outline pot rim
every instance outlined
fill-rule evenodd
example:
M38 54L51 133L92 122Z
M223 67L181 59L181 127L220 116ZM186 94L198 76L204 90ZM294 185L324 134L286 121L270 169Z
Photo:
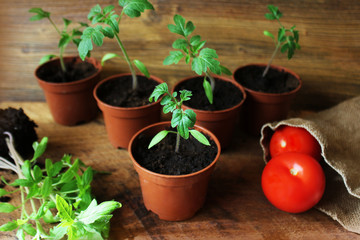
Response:
M142 106L134 107L124 107L114 106L106 103L101 100L97 95L97 91L100 86L104 83L113 79L131 75L131 73L118 73L120 74L115 74L108 77L104 79L97 83L93 90L93 95L97 102L101 104L101 105L114 110L139 110L144 109L157 104L162 100L160 99L158 99L158 101L147 104ZM155 76L151 75L150 74L150 79L154 80L159 83L159 84L164 82L163 80ZM146 75L140 74L135 74L138 76L144 76Z
M34 72L35 77L40 83L45 84L51 86L65 86L78 85L88 81L101 73L102 69L102 67L100 63L96 58L92 57L88 57L84 60L92 64L97 70L95 73L85 78L70 82L61 83L51 82L46 81L37 76L37 72L47 64L51 64L51 63L59 61L60 63L60 58L56 57L42 64L37 66ZM75 55L73 56L68 56L62 58L65 59L63 60L76 58L81 60L82 61L80 57ZM91 62L90 62L86 60L91 60Z
M169 175L156 173L149 170L141 166L135 159L132 153L132 147L133 143L138 136L139 135L143 132L151 128L161 125L171 126L171 122L169 121L161 121L163 122L158 122L147 126L147 127L143 128L136 133L137 134L134 134L129 143L128 148L128 152L133 163L135 165L143 171L147 173L156 177L159 177L169 179L179 179L190 178L201 173L206 172L206 171L214 166L218 160L221 153L221 146L219 141L215 135L207 129L195 124L194 127L199 130L200 130L210 136L210 137L215 143L217 147L218 151L214 159L209 165L202 169L196 172L188 174L180 175Z
M291 95L299 91L302 86L303 83L299 75L287 68L280 65L275 65L271 64L270 67L270 68L278 70L283 70L292 75L297 79L299 83L297 87L291 91L290 92L278 93L269 93L257 91L250 89L244 86L242 87L249 93L261 96L270 96L268 97L275 96L282 96ZM247 67L254 66L258 66L265 67L268 65L264 63L250 63L252 64L247 64L239 67L235 69L235 70L233 73L233 80L237 82L236 78L235 77L235 73L239 70Z
M223 81L227 81L231 83L238 88L241 92L243 96L243 99L237 104L229 108L224 109L220 110L211 111L209 110L205 110L193 108L186 105L186 102L183 103L183 106L187 106L185 107L191 109L200 113L224 113L233 111L235 109L239 108L245 101L247 97L246 92L244 87L234 80L217 75L214 75L214 78L216 78L219 80ZM177 82L173 87L171 91L174 92L176 87L181 83L193 78L202 77L200 76L190 76L185 78L184 78Z

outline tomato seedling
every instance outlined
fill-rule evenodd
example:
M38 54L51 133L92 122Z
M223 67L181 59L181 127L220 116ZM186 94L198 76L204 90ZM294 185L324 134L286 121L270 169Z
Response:
M263 170L261 182L263 191L270 203L279 209L291 213L298 213L306 211L310 209L318 203L322 197L325 189L325 176L322 168L316 160L310 156L305 154L291 152L293 153L284 153L275 157L270 160Z
M172 47L177 51L170 51L169 57L168 55L163 62L164 66L165 65L177 64L184 56L186 64L192 63L191 64L192 69L196 74L200 75L204 74L203 88L210 104L214 103L213 102L213 92L215 88L215 80L211 73L219 75L223 73L229 75L233 74L229 69L221 65L219 61L217 60L218 56L215 49L208 48L204 48L206 41L202 41L200 35L195 35L190 38L190 34L195 30L194 24L190 21L186 22L186 20L180 15L177 14L173 17L175 25L171 24L167 25L170 32L183 36L173 42ZM210 81L210 84L207 80L207 77Z
M175 152L179 152L180 138L189 139L189 133L196 139L203 144L209 146L210 144L206 137L200 132L192 128L194 127L196 120L196 114L192 109L182 110L182 102L189 100L192 95L191 91L185 90L180 90L180 100L177 100L177 91L172 94L169 92L168 87L166 83L162 83L157 86L154 90L149 99L150 102L154 101L156 102L159 98L163 96L160 104L164 106L162 111L166 114L172 112L171 127L175 128L176 126L177 131L164 130L155 135L148 147L149 149L158 143L166 137L168 133L173 133L177 134Z
M269 147L270 149L270 154L272 158L280 154L287 152L297 152L307 154L319 161L322 159L321 152L321 148L318 142L306 129L299 127L285 126L285 125L277 128L271 138Z

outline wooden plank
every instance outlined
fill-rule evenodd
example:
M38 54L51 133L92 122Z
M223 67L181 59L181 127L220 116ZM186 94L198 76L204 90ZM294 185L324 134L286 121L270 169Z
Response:
M227 150L222 153L211 180L205 205L192 219L180 222L167 222L158 219L156 215L146 210L143 204L137 175L133 167L127 151L114 149L108 141L101 113L94 122L74 127L61 126L53 122L46 104L42 102L2 102L0 108L11 106L17 108L22 107L27 115L38 124L37 132L40 138L49 136L49 144L45 156L54 160L60 159L64 153L68 153L80 159L97 170L110 172L112 175L99 175L94 178L93 191L99 201L114 199L122 203L123 207L115 212L111 226L111 239L256 239L360 239L359 235L347 231L335 221L326 215L314 209L301 214L290 214L277 210L267 201L262 192L260 183L261 175L264 164L258 138L245 135L238 129L233 143ZM14 239L15 233L0 233L0 238L6 240ZM0 214L0 225L9 220L9 214ZM7 173L0 171L2 175Z

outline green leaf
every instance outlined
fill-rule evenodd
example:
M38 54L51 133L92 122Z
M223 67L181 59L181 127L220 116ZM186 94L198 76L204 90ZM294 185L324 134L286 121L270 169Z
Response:
M93 177L93 169L90 167L88 167L85 171L82 176L82 180L83 186L86 186L90 185L91 181L92 183Z
M38 183L42 180L43 176L41 168L37 165L35 165L33 169L34 179L35 182Z
M188 46L188 42L184 39L177 39L173 42L172 46L174 49L178 49L182 50L187 48Z
M32 16L30 19L30 21L35 21L40 20L44 18L48 18L50 17L50 13L43 10L44 9L38 8L32 8L28 11L31 13L36 13L37 15Z
M133 60L134 65L138 68L138 70L142 73L148 78L150 78L150 74L148 70L144 64L139 60L135 60L137 59Z
M87 17L88 17L89 20L92 20L93 17L99 14L101 14L101 8L99 4L96 5L92 8L91 9Z
M101 29L101 31L104 35L105 36L109 38L113 38L114 37L114 33L112 29L113 28L106 26L108 27L103 27L105 28Z
M23 229L19 228L17 231L16 235L18 239L19 240L25 240L25 234Z
M218 54L217 56L215 49L205 48L200 51L199 56L194 58L192 64L192 70L196 72L198 75L202 75L203 72L206 73L209 67L210 71L216 74L221 74L220 62L213 58L218 58Z
M51 160L52 159L48 159L48 157L45 161L45 166L46 172L48 176L52 177L54 176L53 173L54 169L53 164Z
M10 186L17 186L30 187L35 184L34 183L32 180L22 179L16 179L12 184L11 182Z
M72 39L70 35L66 33L62 33L58 45L59 48L64 47L69 43Z
M77 158L74 163L61 177L60 181L64 183L66 183L70 181L74 177L77 172L79 168L79 161Z
M53 239L63 239L63 238L67 232L68 227L63 227L59 225L55 226L55 227L50 229L50 237Z
M163 62L163 65L170 65L174 63L177 64L184 56L182 52L180 51L170 51L170 55L165 58Z
M221 74L222 73L226 75L231 76L233 74L229 69L222 65L220 65L221 70Z
M39 63L41 65L46 62L47 62L53 58L57 56L56 55L51 54L43 56L40 60Z
M149 102L154 102L152 101L156 102L163 94L169 93L168 90L168 88L167 83L162 83L158 85L157 85L152 93L149 98Z
M163 112L166 114L175 110L177 106L176 104L177 103L173 101L170 95L165 95L162 99L160 103L160 104L164 106L163 108Z
M205 145L210 146L210 142L208 140L202 133L196 130L192 129L193 130L189 130L190 134L201 143Z
M31 164L29 160L25 160L24 163L21 168L22 170L22 172L25 178L30 181L33 181L33 178L31 172Z
M20 227L28 234L32 236L35 236L37 232L37 230L30 224L25 224Z
M275 40L275 38L273 34L268 31L265 30L264 33L264 35L270 37L274 40Z
M26 197L26 199L29 199L40 194L41 190L36 184L33 184L29 190L29 192Z
M82 36L81 37L81 41L79 44L78 49L79 55L82 60L86 59L85 58L88 54L93 48L92 40L97 46L102 46L103 42L104 35L102 32L103 28L99 25L94 28L90 27L89 27L85 29Z
M177 127L177 130L181 137L185 138L183 139L188 139L189 135L189 128L193 127L195 123L196 119L196 115L193 110L188 109L184 111L181 110L181 109L177 109L173 111L173 113L171 121L171 126L173 127Z
M106 60L107 61L111 59L116 57L123 58L122 56L114 53L108 53L104 55L101 60L101 65L103 66Z
M143 11L144 12L146 9L150 9L153 10L154 8L152 4L146 0L119 0L119 5L123 7L123 12L130 17L139 17Z
M73 222L73 214L71 205L68 204L61 196L57 195L56 196L56 208L58 211L58 215L61 219L66 221L69 222Z
M9 192L4 189L0 188L0 197L10 194L12 193L10 192Z
M211 103L209 104L213 104L213 95L211 85L206 79L207 78L204 78L203 85L204 90L208 100Z
M195 29L195 28L194 24L190 21L189 20L186 24L185 31L184 30L185 37L189 36Z
M67 27L68 26L73 22L71 20L64 18L63 17L64 26L65 24L65 30Z
M43 185L41 189L41 194L43 197L44 198L48 197L52 191L52 179L50 177L46 177L44 181Z
M121 207L121 203L114 201L110 201L102 202L101 204L97 205L97 203L95 199L90 203L90 204L87 209L83 211L78 215L76 219L87 225L87 224L91 224L93 223L100 218L109 214L115 210L116 209Z
M33 143L34 155L31 161L35 161L37 159L45 152L48 141L48 139L47 137L43 137L41 141L39 142L41 143L35 142Z
M157 144L165 138L169 132L166 130L162 130L164 131L161 131L154 136L149 144L148 149L152 148L153 146Z
M192 97L192 92L184 89L185 90L180 90L179 93L180 91L180 96L181 102L190 100L191 95Z
M0 212L3 213L9 213L17 209L18 208L9 203L1 202L0 203Z
M11 231L15 230L18 226L17 222L16 221L16 220L9 222L0 226L0 231L4 232L5 231Z

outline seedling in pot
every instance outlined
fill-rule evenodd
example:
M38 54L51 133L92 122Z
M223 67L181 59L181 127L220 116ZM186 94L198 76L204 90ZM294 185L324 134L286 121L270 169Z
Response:
M280 26L278 32L277 39L273 34L268 31L264 31L264 35L271 37L274 41L275 45L275 49L263 73L262 77L265 77L269 69L272 62L276 55L279 50L283 53L287 52L287 56L289 60L293 57L296 49L300 49L300 45L298 44L299 40L299 34L297 30L295 30L295 25L289 29L285 28L280 21L282 14L277 7L272 5L268 5L268 10L269 8L270 13L266 13L265 16L268 20L277 20Z
M175 25L169 23L168 28L171 32L183 36L172 43L172 46L176 51L170 51L170 54L165 59L163 63L165 65L178 64L181 59L185 57L185 64L191 64L191 67L194 72L199 75L205 74L203 84L204 90L209 102L213 104L213 92L215 88L215 81L212 75L213 74L221 75L223 73L229 75L233 74L229 69L221 65L217 59L218 57L216 50L209 48L204 48L206 41L201 41L201 36L197 35L190 37L191 33L195 30L194 24L190 21L187 22L181 15L174 15L174 21ZM209 79L210 83L206 80Z
M170 112L172 113L171 126L172 128L176 128L177 131L165 130L161 131L153 137L148 147L149 149L158 143L166 137L168 133L173 133L177 134L175 152L179 152L180 141L180 137L188 139L190 134L196 139L203 144L209 146L210 144L206 137L200 132L192 128L194 127L196 120L196 115L194 111L190 109L183 111L182 106L183 102L189 100L192 95L191 91L185 90L180 90L180 100L177 99L178 94L175 91L172 95L169 91L166 83L162 83L157 86L154 90L149 99L150 102L154 101L156 102L159 98L163 96L163 97L160 103L164 106L162 111L166 114Z
M137 90L138 83L134 65L149 79L150 75L145 65L141 61L137 60L131 61L121 40L119 34L119 26L124 14L132 18L136 17L140 17L143 12L147 9L154 9L152 4L146 0L119 0L119 4L122 8L120 15L116 14L114 10L115 6L111 5L107 6L102 9L100 5L98 4L91 9L88 18L95 25L86 28L81 37L81 41L77 48L81 59L85 59L85 57L89 55L91 50L93 50L93 43L98 46L102 46L104 37L107 37L111 39L115 38L122 52L123 56L113 53L108 53L104 55L101 62L103 65L105 61L117 57L125 59L132 75L132 88ZM107 25L104 28L101 24Z
M59 51L59 57L62 71L66 73L66 66L64 62L63 55L68 44L72 41L77 47L80 41L80 37L82 34L81 28L89 26L85 23L81 22L80 21L78 26L68 30L68 26L73 22L70 20L63 17L64 26L62 30L60 30L50 17L51 13L43 10L42 8L32 8L28 11L31 13L37 14L30 18L30 21L37 21L42 19L47 18L58 34L59 34L60 38L58 45ZM50 54L41 58L40 63L38 64L42 64L57 56L52 54Z
M0 226L0 232L11 231L17 230L16 236L20 239L25 239L28 234L34 239L62 239L66 235L71 239L101 239L108 238L111 217L114 210L121 207L121 203L114 201L106 201L98 204L91 194L91 183L93 179L94 170L90 167L88 167L78 159L72 160L71 155L64 155L60 161L54 162L49 159L45 159L45 168L41 169L36 163L37 159L41 157L46 149L48 140L46 136L39 142L34 142L33 146L34 150L34 157L30 160L23 160L14 147L13 137L10 133L4 132L7 136L6 141L13 162L1 157L0 158L0 169L6 169L14 171L19 177L13 182L9 184L2 176L0 180L10 187L15 188L12 192L0 187L0 197L20 192L21 203L18 207L6 202L0 202L0 214L13 212L18 209L21 210L19 218L8 222ZM49 226L49 231L46 230Z

